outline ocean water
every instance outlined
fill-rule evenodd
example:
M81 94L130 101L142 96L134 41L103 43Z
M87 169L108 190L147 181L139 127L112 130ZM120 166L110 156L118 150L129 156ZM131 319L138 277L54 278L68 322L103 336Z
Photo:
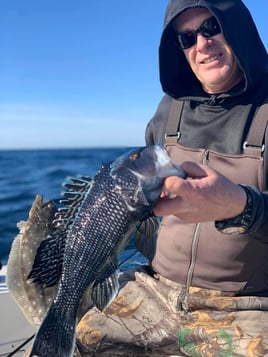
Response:
M0 151L0 261L4 265L7 261L12 242L18 233L17 222L23 220L27 220L29 210L37 194L42 194L45 201L49 199L55 199L60 198L64 190L63 183L67 181L69 177L78 177L84 175L93 177L102 164L113 160L130 148L91 148L89 149L31 150L22 150ZM123 270L145 263L145 258L137 252L132 241L131 241L120 257L120 261L125 263L120 267Z

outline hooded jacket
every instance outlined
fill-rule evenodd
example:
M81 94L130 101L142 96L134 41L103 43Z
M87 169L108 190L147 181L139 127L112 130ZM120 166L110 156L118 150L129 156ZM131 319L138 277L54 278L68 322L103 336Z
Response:
M213 0L207 1L203 0L171 0L167 8L162 36L159 49L159 59L160 79L163 90L168 96L163 98L155 115L149 123L146 133L146 143L150 144L164 141L167 116L171 103L171 98L187 100L188 113L184 117L190 119L182 121L182 135L180 139L181 144L190 147L206 147L226 153L241 153L243 145L254 111L268 96L268 55L249 12L241 0ZM177 16L190 7L205 7L216 17L220 25L226 41L232 48L243 72L245 80L227 93L220 93L211 95L203 91L202 86L192 71L182 50L180 50L176 43L175 33L172 26L172 22ZM238 113L243 114L243 120L231 120ZM198 133L196 136L191 128L198 126ZM201 129L199 125L201 116L203 125ZM215 120L215 110L218 116ZM213 140L206 140L211 136ZM237 130L234 133L234 125ZM239 140L236 135L240 135Z
M163 90L166 94L160 103L154 116L148 124L146 131L146 144L165 143L165 137L167 120L173 98L184 101L184 105L179 129L180 135L178 144L188 150L210 150L219 155L243 155L243 148L252 120L257 109L268 97L268 56L249 11L240 0L170 0L166 13L164 26L159 49L159 57L160 79ZM268 260L263 269L255 264L256 274L250 272L250 264L259 257L250 257L249 245L256 249L257 254L262 254L262 263L266 261L268 236L268 194L255 187L252 190L254 198L254 214L255 220L252 230L252 237L247 235L248 245L245 249L249 252L243 256L244 250L239 256L239 243L243 251L243 236L234 243L235 237L228 237L217 246L218 236L208 238L208 246L202 245L202 240L195 248L195 256L199 257L209 255L206 259L201 258L199 263L193 267L191 283L195 286L231 291L242 291L251 275L255 281L259 280L257 290L268 290L268 279L264 278L268 273ZM176 44L175 32L172 23L175 18L184 11L192 7L205 7L217 18L226 41L231 47L244 74L244 80L226 93L210 94L206 93L192 71L183 53ZM191 239L187 236L188 232L195 229L193 225L179 225L174 217L162 222L162 229L169 221L174 227L175 237L165 240L160 227L160 237L157 247L156 255L153 261L153 267L157 273L183 284L188 279L186 270L187 262L193 252L193 248L190 243ZM232 261L231 254L232 246L228 247L228 240L231 238L230 243L238 245L233 247L237 256L237 262L234 255L234 266L238 264L233 277L232 272ZM184 261L185 277L180 270L180 264L176 262ZM204 224L202 230L210 235L212 230ZM209 272L215 268L215 275L223 274L210 279ZM228 259L225 264L224 248ZM268 144L268 133L264 141ZM260 242L254 244L255 239ZM164 251L169 243L170 247ZM239 272L241 268L241 277Z
M172 20L185 10L191 7L202 7L206 8L217 18L226 41L232 48L244 73L245 79L244 92L255 86L268 70L267 53L259 35L250 13L241 0L209 0L171 0L167 8L164 29L161 40L159 52L160 79L164 92L175 98L198 96L204 97L204 92L199 82L191 70L183 53L176 44L175 33L172 26Z

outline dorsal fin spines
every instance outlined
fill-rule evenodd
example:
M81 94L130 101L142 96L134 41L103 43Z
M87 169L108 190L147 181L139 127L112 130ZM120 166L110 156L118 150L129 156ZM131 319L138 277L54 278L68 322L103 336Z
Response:
M64 186L68 189L63 192L63 198L59 201L63 206L58 208L58 211L55 216L53 223L57 225L57 227L63 227L66 229L71 226L74 220L76 215L80 208L83 201L90 190L94 182L92 178L85 176L80 177L82 178L69 178L70 182L65 183Z

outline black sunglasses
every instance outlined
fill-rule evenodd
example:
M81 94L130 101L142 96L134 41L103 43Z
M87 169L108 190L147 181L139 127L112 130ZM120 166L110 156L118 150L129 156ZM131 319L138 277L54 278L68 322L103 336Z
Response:
M191 47L195 45L197 41L197 34L200 33L206 38L208 38L216 35L222 32L219 24L215 17L210 17L210 18L203 22L199 28L195 30L189 30L184 32L180 32L176 34L176 39L177 37L179 47L183 50Z

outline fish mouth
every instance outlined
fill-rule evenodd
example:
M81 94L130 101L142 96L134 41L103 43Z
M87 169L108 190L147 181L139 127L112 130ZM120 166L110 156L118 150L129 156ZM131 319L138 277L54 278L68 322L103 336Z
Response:
M187 175L183 169L178 165L172 162L170 157L167 151L164 146L159 144L153 146L152 154L151 159L154 163L154 168L145 173L139 173L133 171L133 174L139 179L141 187L149 203L155 202L159 197L162 190L163 184L164 179L170 176L176 176L180 177L184 179L187 178ZM152 148L148 148L150 151Z
M178 165L172 162L170 157L167 151L163 145L155 145L156 162L157 168L157 176L162 177L160 178L165 178L169 176L178 176L186 180L187 176L187 175L185 171Z
M135 176L139 177L141 183L143 187L150 186L155 186L157 181L162 183L165 178L169 176L177 176L186 179L187 175L185 171L177 164L173 163L165 147L160 144L158 144L151 147L145 147L143 151L149 150L151 156L151 160L155 163L151 167L147 167L148 164L143 166L143 170L137 171L130 169L130 170Z
M126 177L128 177L127 172L131 173L131 177L137 177L133 180L125 180L119 179L118 184L130 189L132 187L136 185L137 186L139 191L144 193L146 200L150 203L155 201L161 193L164 179L170 176L176 176L184 179L188 176L183 169L177 164L173 163L166 149L163 145L159 144L144 147L133 150L124 154L111 164L110 176L117 182L117 174L125 172ZM135 185L132 185L134 181Z
M151 154L151 159L154 163L154 168L145 173L141 173L133 172L139 179L142 190L149 204L153 204L159 198L162 191L163 183L164 179L170 176L176 176L186 179L187 175L183 169L178 165L172 162L170 157L167 151L163 145L154 145ZM152 150L149 147L148 150Z

